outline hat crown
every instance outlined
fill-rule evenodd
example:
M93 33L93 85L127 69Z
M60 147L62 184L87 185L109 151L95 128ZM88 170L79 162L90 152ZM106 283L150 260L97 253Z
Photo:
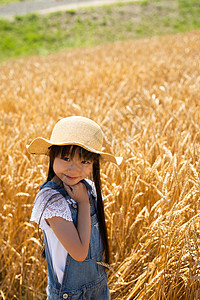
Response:
M57 122L52 132L50 139L51 143L59 145L70 144L75 144L83 146L84 148L91 149L91 151L101 151L103 143L103 133L99 125L93 121L87 118L78 116L74 116L70 117L64 118Z

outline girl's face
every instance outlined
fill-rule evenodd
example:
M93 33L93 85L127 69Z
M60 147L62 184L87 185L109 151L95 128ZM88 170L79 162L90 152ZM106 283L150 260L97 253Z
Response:
M72 186L76 184L90 175L92 171L93 162L86 160L82 159L76 150L74 157L70 157L70 155L67 155L63 157L59 156L55 157L53 164L53 169L58 178L62 181L67 185Z

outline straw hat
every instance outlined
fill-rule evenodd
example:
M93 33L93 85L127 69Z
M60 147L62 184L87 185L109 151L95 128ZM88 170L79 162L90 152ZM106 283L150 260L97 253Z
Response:
M103 133L99 125L93 121L87 118L79 116L72 116L70 117L64 118L57 122L53 129L50 140L40 137L37 138L32 141L31 144L26 146L29 152L33 154L43 154L48 155L50 146L55 145L61 146L62 145L76 145L81 147L91 152L95 153L100 154L102 158L106 160L114 163L119 165L122 161L122 157L116 157L111 154L107 153L101 151L103 143Z

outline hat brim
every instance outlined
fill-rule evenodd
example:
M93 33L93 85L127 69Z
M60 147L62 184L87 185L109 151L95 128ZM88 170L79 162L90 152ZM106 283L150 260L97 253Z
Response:
M120 165L123 159L122 157L116 157L111 154L99 151L96 150L86 146L73 140L69 141L66 143L53 143L50 141L44 138L40 137L38 137L31 142L31 144L26 146L27 150L32 154L39 154L48 155L49 153L49 147L53 146L54 145L60 146L69 145L76 145L81 147L87 150L88 151L95 153L100 154L103 159L107 161L111 162L117 165Z

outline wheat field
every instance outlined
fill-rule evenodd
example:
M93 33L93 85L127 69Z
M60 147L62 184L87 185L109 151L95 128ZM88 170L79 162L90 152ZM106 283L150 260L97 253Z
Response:
M46 177L47 158L32 156L27 153L25 145L38 136L49 137L54 124L61 118L72 115L80 115L88 117L100 124L105 134L105 149L125 158L120 168L102 161L102 182L111 253L112 269L107 273L112 299L192 299L200 299L200 255L199 250L200 240L200 174L200 30L191 33L121 42L93 48L70 50L45 57L36 56L19 60L8 61L0 65L0 127L1 131L0 148L1 176L0 195L1 252L0 257L0 299L45 299L46 277L46 262L41 256L42 242L39 237L37 227L29 221L35 196Z

